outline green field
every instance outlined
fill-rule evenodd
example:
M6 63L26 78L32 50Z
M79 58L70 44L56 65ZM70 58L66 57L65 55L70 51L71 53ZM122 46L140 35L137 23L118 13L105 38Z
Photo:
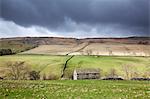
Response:
M39 55L11 55L9 56L0 56L0 67L4 68L6 63L9 61L25 61L28 66L32 69L37 71L41 71L41 74L45 73L46 74L52 73L58 76L62 75L61 74L61 69L62 71L64 61L68 58L64 56L55 56Z
M131 66L134 71L138 72L141 76L145 74L144 73L150 70L150 57L124 57L106 56L75 56L69 61L67 67L65 71L65 77L71 77L73 70L77 68L99 68L102 70L101 73L102 76L104 76L113 68L114 70L115 68L118 75L124 77L124 73L122 69L122 66L128 64ZM0 56L0 69L5 68L5 66L8 61L25 61L27 65L29 65L31 69L39 71L41 71L41 76L44 72L46 75L50 74L54 74L60 77L62 72L63 66L65 62L70 56L58 56L40 55L12 55L8 56Z
M0 99L25 99L61 99L59 98L64 99L149 99L150 97L150 82L146 81L145 82L143 81L137 82L139 81L112 81L92 80L83 80L73 81L69 80L43 81L7 81L3 80L5 81L0 81Z

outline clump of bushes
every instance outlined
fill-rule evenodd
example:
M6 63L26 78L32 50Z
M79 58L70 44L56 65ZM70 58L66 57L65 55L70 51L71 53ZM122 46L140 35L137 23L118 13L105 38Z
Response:
M11 49L0 49L0 56L5 55L9 55L14 54Z
M57 80L58 78L58 76L54 74L49 74L47 81L48 80Z
M147 41L139 41L138 44L148 45L150 43Z
M30 71L29 74L29 79L32 80L39 80L40 78L40 71Z

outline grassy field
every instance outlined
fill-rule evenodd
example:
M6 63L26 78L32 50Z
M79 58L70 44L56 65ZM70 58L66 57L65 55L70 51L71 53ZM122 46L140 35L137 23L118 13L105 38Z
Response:
M91 80L85 80L79 81L81 80L76 81L66 80L58 80L54 81L0 81L0 99L13 99L11 98L20 99L65 99L149 99L150 97L150 82L146 81L145 82L143 81L137 82L139 81L111 81Z
M124 65L129 64L133 70L137 71L142 74L142 73L150 68L150 57L120 57L104 56L97 57L95 56L76 56L69 62L68 66L69 64L68 68L66 69L67 72L67 69L70 70L72 70L72 71L76 68L98 68L102 69L103 75L102 73L103 77L108 71L109 73L110 69L116 69L116 71L119 75L124 76L123 70L122 70Z
M102 71L102 76L104 76L112 69L116 69L117 74L124 77L124 73L122 70L122 66L126 64L128 64L133 68L130 68L142 75L144 72L149 70L150 68L150 57L123 57L105 56L75 56L75 57L71 59L68 63L67 67L65 71L65 77L69 77L71 76L74 69L79 68L100 68ZM8 56L0 56L0 69L3 69L8 61L24 61L29 65L31 69L39 71L41 71L41 74L46 73L44 74L49 74L51 73L56 75L59 77L60 77L62 72L63 66L65 62L70 56L58 56L40 55L12 55Z
M44 73L47 74L51 73L56 75L60 77L62 68L63 68L64 61L68 58L64 56L56 56L40 55L11 55L9 56L1 56L0 59L0 66L1 68L5 68L5 64L9 61L25 61L27 65L29 65L31 69L38 71L42 71L41 72L42 75Z

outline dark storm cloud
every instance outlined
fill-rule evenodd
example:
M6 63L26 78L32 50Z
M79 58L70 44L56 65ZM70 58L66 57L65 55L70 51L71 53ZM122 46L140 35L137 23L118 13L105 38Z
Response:
M141 34L142 35L147 35L149 32L148 27L149 29L149 0L2 0L1 5L1 17L6 20L15 22L15 23L20 25L29 27L35 25L46 27L52 30L66 28L65 32L66 31L73 31L75 26L73 24L73 27L69 27L69 24L75 23L77 25L85 24L86 26L83 31L88 31L88 27L97 27L96 30L98 33L99 28L107 26L120 25L121 28L125 29L129 29L133 30L130 32L137 32ZM123 30L119 32L124 32ZM112 34L114 33L113 31Z

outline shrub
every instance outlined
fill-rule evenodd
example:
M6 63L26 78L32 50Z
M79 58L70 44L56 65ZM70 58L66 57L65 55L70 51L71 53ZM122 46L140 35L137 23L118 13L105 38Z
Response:
M40 71L32 71L30 72L29 73L29 79L32 80L39 80L40 78Z
M139 41L138 44L148 45L150 43L147 41Z
M122 67L123 73L124 71L125 77L126 79L130 79L130 78L139 76L139 73L135 67L133 67L133 65L128 64L124 64Z
M42 77L42 80L47 80L46 74L44 73Z
M57 80L58 78L58 76L54 74L49 74L49 75L46 80Z
M64 73L64 78L72 79L73 75L73 69L71 68L67 68Z
M3 77L0 77L0 80L3 80Z
M141 75L143 74L140 74L140 72L138 72L135 68L131 73L131 78L138 77Z
M142 77L150 78L150 66L145 67L147 68L143 74Z
M111 78L118 77L117 72L117 70L113 68L111 69L110 70L107 76L108 77L113 77Z
M9 55L13 54L12 50L10 49L0 49L0 56L5 55Z

